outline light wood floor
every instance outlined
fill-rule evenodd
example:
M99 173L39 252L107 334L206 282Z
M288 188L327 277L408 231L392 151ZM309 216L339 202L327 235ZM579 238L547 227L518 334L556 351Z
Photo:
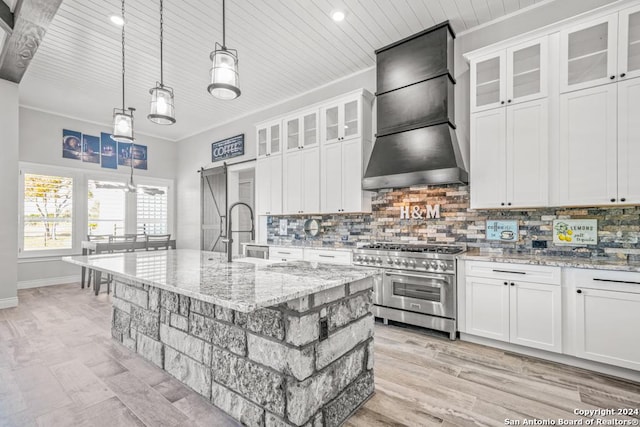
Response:
M110 339L110 300L104 293L96 297L89 291L82 291L77 284L19 291L19 308L0 310L0 426L237 426L234 421L168 375ZM573 413L574 409L623 408L640 408L640 384L610 378L578 369L512 354L460 341L453 342L409 329L378 324L376 328L376 395L347 422L347 426L430 426L505 425L505 419L580 419Z

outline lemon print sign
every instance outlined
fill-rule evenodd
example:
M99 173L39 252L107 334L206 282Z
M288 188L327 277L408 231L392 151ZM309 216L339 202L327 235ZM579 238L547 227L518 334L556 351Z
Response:
M576 246L593 245L597 244L597 220L593 219L577 220L553 220L553 241L555 245L571 245Z

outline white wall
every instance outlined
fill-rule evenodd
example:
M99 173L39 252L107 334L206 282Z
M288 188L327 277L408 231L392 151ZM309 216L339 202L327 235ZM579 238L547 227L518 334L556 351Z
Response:
M120 167L116 170L101 168L99 164L84 163L78 160L62 158L62 130L67 129L98 136L103 132L110 132L109 126L96 124L21 107L19 111L19 161L54 166L70 167L104 173L128 176L130 168ZM57 258L29 259L19 259L17 276L20 288L47 284L76 276L77 281L80 276L80 268L61 261ZM136 143L148 146L148 170L135 169L134 176L169 179L176 180L176 153L178 146L175 142L142 135L136 133ZM17 251L17 242L13 248L13 254ZM136 120L147 120L143 116ZM13 170L17 170L17 160ZM12 188L18 188L16 183Z
M211 143L233 136L245 133L245 156L237 157L229 160L228 164L256 158L256 145L255 124L322 101L361 88L375 93L375 69L368 69L361 72L312 91L295 98L228 123L179 141L177 177L177 244L179 248L188 248L199 249L200 241L200 178L197 172L201 167L208 168L217 165L210 162L211 156Z
M19 137L18 114L19 90L16 84L0 79L0 144L2 151L0 158L0 182L2 186L3 203L0 207L0 308L17 305L17 252L18 184L18 153Z

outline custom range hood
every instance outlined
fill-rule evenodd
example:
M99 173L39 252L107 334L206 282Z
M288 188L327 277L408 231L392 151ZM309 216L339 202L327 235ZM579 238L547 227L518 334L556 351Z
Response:
M464 166L455 132L454 115L453 40L455 36L447 21L376 51L377 59L377 131L375 144L363 179L362 188L366 190L405 187L416 185L434 185L454 183L468 183L468 174Z

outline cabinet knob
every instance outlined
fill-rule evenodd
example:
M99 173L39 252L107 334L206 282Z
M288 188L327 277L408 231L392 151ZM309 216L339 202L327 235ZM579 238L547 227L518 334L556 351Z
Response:
M501 101L501 104L505 104L505 101Z
M511 286L515 286L515 283L513 282L510 283Z
M615 202L617 200L615 198L611 198L610 200L611 202Z
M579 288L577 291L578 294L581 294L582 292L581 288L580 290Z
M503 202L502 201L501 206L504 206L506 204Z
M510 206L511 206L511 202L508 202L507 205Z
M621 202L625 202L626 200L626 198L621 198L620 200Z
M506 101L509 103L510 103L513 101L510 99Z
M615 79L615 75L613 75L609 77L611 78L609 79L614 80Z
M508 285L508 282L507 283L506 281L502 283L506 286Z
M622 78L624 78L626 75L626 73L621 73L620 76Z

